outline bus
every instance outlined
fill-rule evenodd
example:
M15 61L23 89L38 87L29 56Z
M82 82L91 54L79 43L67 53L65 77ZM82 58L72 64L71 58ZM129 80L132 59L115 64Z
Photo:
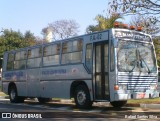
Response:
M121 107L125 105L129 99L133 99L154 98L159 97L159 92L157 91L158 77L158 73L156 57L153 42L151 36L140 31L140 29L115 27L107 30L91 33L84 35L48 43L5 52L3 58L2 87L3 92L9 95L10 101L13 103L24 102L25 98L32 97L37 98L40 103L50 102L53 98L74 99L75 103L78 108L88 108L92 106L93 102L110 102L113 107Z

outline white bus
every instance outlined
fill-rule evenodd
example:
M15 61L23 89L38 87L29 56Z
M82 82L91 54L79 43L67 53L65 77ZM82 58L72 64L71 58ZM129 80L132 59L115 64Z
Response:
M103 101L110 102L115 107L121 107L126 104L128 99L133 99L152 98L159 97L159 92L157 91L158 77L158 72L155 52L154 49L153 42L150 36L139 31L135 30L120 28L115 28L107 30L101 32L97 32L81 36L71 38L59 41L55 41L50 43L24 48L17 50L9 51L4 53L3 62L2 85L2 91L9 95L11 103L23 102L26 97L36 97L42 103L50 101L53 98L62 98L67 99L74 98L77 108L86 108L91 107L93 102L99 102Z

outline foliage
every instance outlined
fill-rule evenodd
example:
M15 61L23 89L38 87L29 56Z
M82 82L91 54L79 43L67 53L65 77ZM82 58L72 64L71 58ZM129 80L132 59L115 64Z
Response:
M24 35L24 38L23 36L25 43L24 41L24 46L33 46L37 44L37 40L36 42L37 39L34 35L34 34L29 31L26 31Z
M153 39L154 44L155 48L156 56L158 65L160 68L160 37L155 37L157 38Z
M79 24L75 21L73 20L61 20L57 21L54 22L50 23L49 24L49 25L43 29L42 30L42 34L47 34L47 31L46 31L49 27L52 31L53 37L54 40L63 39L78 35Z
M23 35L19 30L18 32L16 31L6 29L2 31L0 37L0 68L2 67L2 63L3 53L6 51L14 50L20 48L26 47L27 46L31 46L36 44L36 37L29 31L25 31L27 32Z
M11 30L6 30L8 29L4 30L2 35L0 37L0 57L2 57L4 51L7 51L15 49L22 47L23 47L23 43L21 42L23 38L23 35L19 32L18 32Z
M141 26L142 27L144 32L148 34L152 34L150 35L154 36L160 32L160 27L159 23L152 23L147 19L150 17L146 16L138 15L133 18L132 19L130 23L130 25L134 25L136 27Z
M117 12L121 15L137 14L145 16L148 16L145 18L148 23L156 24L156 23L160 22L160 1L158 0L111 0L111 2L109 2L110 7L109 8L109 12Z
M114 10L114 12L123 13L129 14L133 13L137 13L143 15L152 15L154 16L159 14L160 12L160 1L158 0L111 0L111 2L109 2L110 6L110 10L113 12Z
M109 29L113 27L114 23L117 19L122 18L119 14L112 14L111 17L107 17L107 18L102 15L97 15L95 18L96 22L97 20L97 25L93 26L95 25L89 25L86 30L87 33L89 33L97 31L101 31L107 29Z

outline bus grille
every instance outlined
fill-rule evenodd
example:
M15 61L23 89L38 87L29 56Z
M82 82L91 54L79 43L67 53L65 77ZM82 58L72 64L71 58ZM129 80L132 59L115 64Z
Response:
M157 76L137 76L133 75L135 76L131 75L133 76L125 75L119 75L118 78L118 84L120 84L127 85L127 89L130 90L141 90L148 89L150 88L150 84L151 85L157 84Z

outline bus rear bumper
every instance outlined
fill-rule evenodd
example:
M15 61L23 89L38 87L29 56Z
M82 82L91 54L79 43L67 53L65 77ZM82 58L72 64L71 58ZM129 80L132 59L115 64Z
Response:
M124 94L126 93L121 94L123 93L115 93L115 95L113 96L115 96L114 100L117 101L121 100L136 99L143 99L147 98L145 99L154 98L158 98L160 94L160 93L156 91L154 92L139 92Z

